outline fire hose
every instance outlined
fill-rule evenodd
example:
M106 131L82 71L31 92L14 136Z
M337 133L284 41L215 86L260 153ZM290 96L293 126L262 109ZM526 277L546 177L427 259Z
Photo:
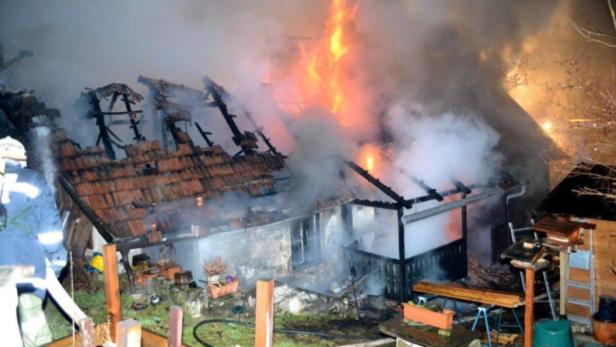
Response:
M334 335L323 332L306 330L299 329L277 328L272 329L275 333L279 333L297 335L316 336L328 339L360 340L362 337L347 335ZM194 326L193 331L193 335L195 339L205 347L214 347L214 346L205 341L200 337L198 336L197 331L199 328L207 324L217 323L230 324L235 324L254 328L256 326L250 322L244 322L236 320L224 319L208 319L199 322Z

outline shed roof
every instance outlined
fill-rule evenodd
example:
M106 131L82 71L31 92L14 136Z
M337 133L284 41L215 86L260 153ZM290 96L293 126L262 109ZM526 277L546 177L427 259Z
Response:
M542 203L539 209L544 212L551 213L570 215L583 218L588 218L604 220L616 220L616 188L614 184L616 181L616 166L612 166L597 164L580 163L553 189Z

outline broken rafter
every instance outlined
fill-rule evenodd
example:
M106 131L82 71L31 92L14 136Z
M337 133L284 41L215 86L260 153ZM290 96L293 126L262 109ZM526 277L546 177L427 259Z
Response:
M100 105L100 100L95 90L89 90L86 94L89 103L91 107L90 117L96 119L96 124L99 129L99 134L96 143L97 146L102 140L106 153L112 160L116 159L115 152L113 148L114 143L117 147L122 147L122 145L112 139L111 136L113 136L119 141L121 141L108 127L105 123L105 117Z
M199 123L195 122L195 126L196 126L199 132L206 142L206 145L207 143L208 147L212 147L214 144L213 140L212 142L211 140L208 135L209 135L213 134L211 132L207 132L203 130Z
M411 208L412 204L404 199L401 195L397 194L393 189L388 186L384 184L377 178L373 176L366 170L361 167L353 161L345 161L345 164L348 166L365 179L372 184L382 192L395 201L399 205L406 208Z
M241 150L236 156L242 153L249 154L253 154L258 146L257 147L255 135L249 132L242 133L235 122L236 115L229 113L228 107L223 98L225 92L223 88L214 82L207 76L204 76L203 82L207 91L206 97L211 97L213 101L208 103L206 98L206 104L212 106L216 106L218 108L229 127L233 135L232 138L235 144L241 148Z
M361 199L356 199L352 201L353 204L370 207L381 208L393 210L397 210L398 208L398 204L396 203L386 202L380 201L376 201Z

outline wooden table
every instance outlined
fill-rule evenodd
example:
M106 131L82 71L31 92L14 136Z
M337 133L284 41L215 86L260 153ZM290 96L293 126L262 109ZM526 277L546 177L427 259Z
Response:
M467 347L473 340L482 338L478 332L473 332L469 329L459 324L452 327L450 336L442 336L438 334L438 329L432 327L421 325L411 325L403 322L402 317L396 317L379 324L379 329L382 334L404 340L421 346L438 347Z

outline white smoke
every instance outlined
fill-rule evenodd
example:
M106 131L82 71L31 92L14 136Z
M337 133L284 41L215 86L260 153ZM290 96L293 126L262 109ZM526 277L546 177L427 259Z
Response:
M50 129L45 126L39 126L34 129L33 136L34 151L36 156L38 169L41 171L47 184L55 195L55 180L57 172L57 169L55 165L55 160L51 148L52 148L51 143Z
M392 183L397 192L407 198L418 197L426 194L424 190L412 181L419 180L439 191L454 189L454 180L470 185L475 184L486 185L495 179L503 157L495 150L500 136L483 122L467 114L457 115L451 112L431 117L423 108L400 102L388 112L387 123L395 139L395 146L392 166L387 174L387 180ZM407 257L413 256L455 240L461 237L461 219L459 209L410 224L405 225L406 248L405 252ZM356 226L364 234L363 247L368 250L392 258L398 258L398 238L395 211L378 211L375 217L357 221ZM410 210L406 210L404 214L410 214L441 203L432 201L419 204Z

